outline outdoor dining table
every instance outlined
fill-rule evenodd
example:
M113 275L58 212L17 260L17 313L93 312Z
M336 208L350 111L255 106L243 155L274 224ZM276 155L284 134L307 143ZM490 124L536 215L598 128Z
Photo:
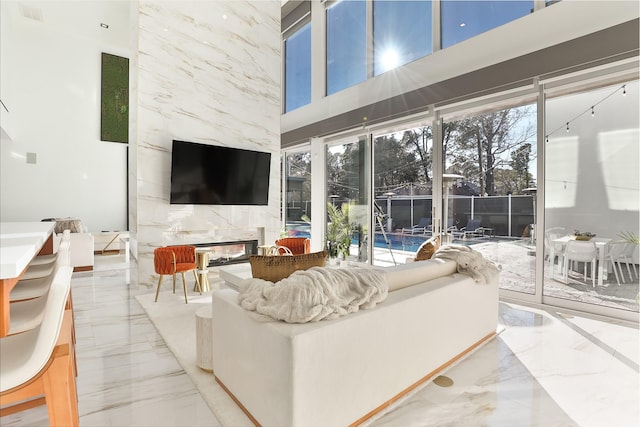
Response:
M35 256L53 253L53 230L55 226L55 222L0 222L0 337L5 337L8 333L10 326L10 292L20 279Z
M598 286L603 286L603 277L607 276L606 247L612 240L611 238L593 237L588 241L595 243L597 251L597 259L598 263L597 268L597 280ZM571 235L568 235L553 239L549 248L550 259L554 260L555 256L556 245L562 248L558 256L561 257L567 242L574 239Z

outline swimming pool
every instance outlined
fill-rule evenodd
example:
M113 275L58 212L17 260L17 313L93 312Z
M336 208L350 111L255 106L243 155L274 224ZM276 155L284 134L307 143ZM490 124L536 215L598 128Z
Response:
M387 233L384 235L381 233L376 233L374 243L374 247L381 248L385 248L389 247L394 250L400 250L414 252L418 250L419 246L432 236L425 236L409 235L398 233ZM521 240L521 238L517 238L504 236L494 236L490 237L486 237L462 239L454 239L453 244L460 244L470 246L476 244L488 242L511 242ZM385 237L385 235L389 242L388 246ZM357 245L357 241L353 243Z

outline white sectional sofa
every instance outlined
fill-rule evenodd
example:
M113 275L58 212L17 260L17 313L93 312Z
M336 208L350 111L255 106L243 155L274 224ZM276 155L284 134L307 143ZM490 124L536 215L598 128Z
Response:
M216 379L256 422L266 427L315 427L326 427L359 424L472 350L495 335L498 315L498 284L478 285L469 276L457 273L454 261L430 260L385 268L390 291L387 299L371 310L364 310L333 320L301 324L289 324L277 321L258 321L237 304L237 291L227 289L213 292L213 368Z
M89 271L93 270L94 264L94 237L91 233L85 232L79 233L70 233L70 261L74 271ZM54 250L57 250L62 237L62 233L54 234Z

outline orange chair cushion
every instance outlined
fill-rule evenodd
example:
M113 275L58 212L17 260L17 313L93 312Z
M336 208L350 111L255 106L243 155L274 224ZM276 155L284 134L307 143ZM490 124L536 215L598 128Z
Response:
M192 270L196 268L196 264L194 263L178 263L176 266L176 272L183 272Z
M154 249L154 262L155 272L158 274L171 274L188 271L196 269L195 250L195 246L185 245L181 246L162 247Z
M293 255L299 255L309 253L311 252L310 243L310 239L301 237L289 237L276 240L275 243L278 246L284 246L290 249Z

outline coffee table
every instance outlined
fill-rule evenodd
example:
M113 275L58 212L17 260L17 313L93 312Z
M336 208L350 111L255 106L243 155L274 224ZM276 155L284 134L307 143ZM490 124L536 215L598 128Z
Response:
M239 290L239 284L243 281L252 277L251 267L250 263L237 263L239 264L228 265L230 266L219 267L219 274L220 278L224 280L225 284L231 288L237 291Z

